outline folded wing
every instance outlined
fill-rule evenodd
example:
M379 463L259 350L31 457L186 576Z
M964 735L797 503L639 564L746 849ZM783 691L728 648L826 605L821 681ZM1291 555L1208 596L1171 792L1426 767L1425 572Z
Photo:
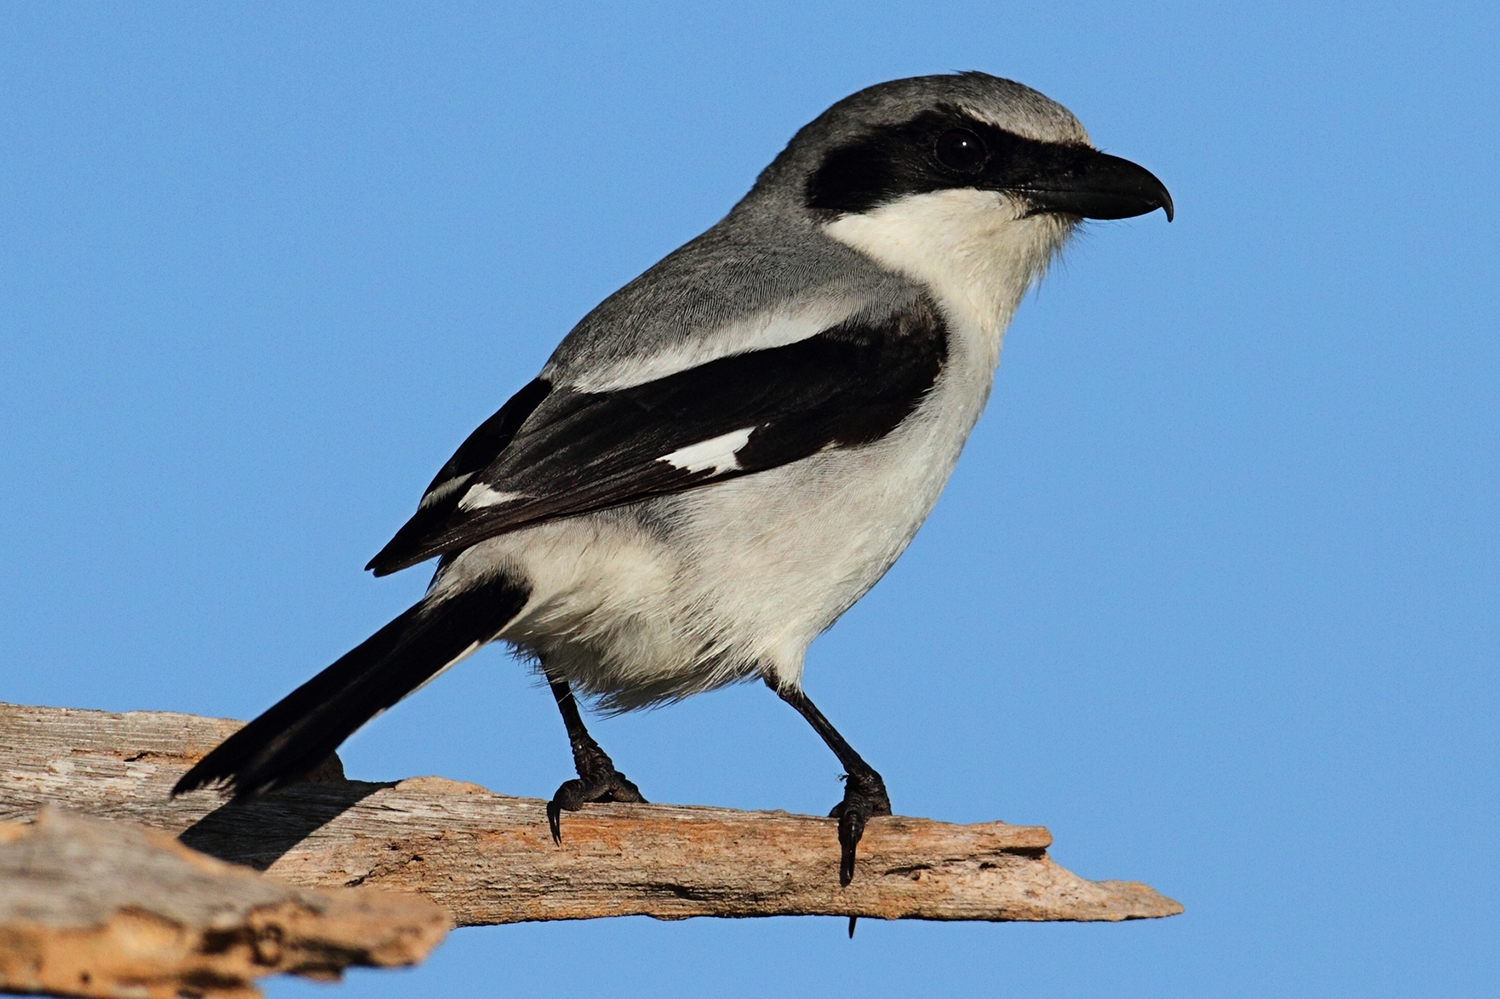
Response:
M829 448L857 447L882 439L907 418L937 381L947 357L946 330L935 306L923 297L881 316L860 315L792 344L723 357L659 379L606 392L582 392L552 386L540 379L529 384L468 438L429 487L416 514L367 566L380 576L520 527L697 487L793 462Z

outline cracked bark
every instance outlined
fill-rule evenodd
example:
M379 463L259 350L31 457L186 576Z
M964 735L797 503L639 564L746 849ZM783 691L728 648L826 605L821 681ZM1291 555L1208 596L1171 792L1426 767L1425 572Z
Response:
M625 915L672 919L700 916L824 915L951 920L1106 921L1174 915L1183 907L1141 883L1083 880L1050 860L1047 829L994 822L958 825L902 816L872 817L861 843L854 882L840 889L835 819L789 814L653 804L596 804L570 814L562 845L551 842L542 799L508 797L472 785L430 776L383 784L345 780L334 762L316 779L246 805L226 805L210 792L170 800L166 793L180 774L238 726L239 722L163 712L111 713L0 704L0 819L25 821L50 802L97 817L128 820L170 833L195 849L309 887L370 885L426 895L449 912L458 926Z
M427 899L369 889L308 890L193 852L168 835L129 824L81 818L48 807L30 824L0 823L0 991L56 995L152 999L187 996L235 999L258 996L253 980L269 974L292 973L320 979L337 978L346 966L405 966L422 960L443 938L450 926L447 914Z

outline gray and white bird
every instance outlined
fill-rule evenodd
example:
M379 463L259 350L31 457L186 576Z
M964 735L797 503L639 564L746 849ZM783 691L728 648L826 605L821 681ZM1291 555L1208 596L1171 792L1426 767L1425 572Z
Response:
M562 784L547 810L553 836L560 841L560 814L588 802L645 800L588 734L573 696L578 691L611 712L646 707L758 677L809 721L848 773L838 816L841 884L853 877L856 846L869 816L891 814L884 782L801 691L804 657L810 643L877 582L904 550L934 506L989 395L1004 331L1021 300L1083 219L1116 219L1174 208L1165 186L1143 167L1096 150L1073 113L1023 84L972 72L889 81L843 99L798 132L724 219L606 299L570 332L538 375L466 439L428 487L416 512L367 566L380 576L438 557L436 574L422 600L221 744L181 779L173 793L219 784L243 799L293 782L314 768L365 722L490 641L502 640L537 664L561 707L579 776Z

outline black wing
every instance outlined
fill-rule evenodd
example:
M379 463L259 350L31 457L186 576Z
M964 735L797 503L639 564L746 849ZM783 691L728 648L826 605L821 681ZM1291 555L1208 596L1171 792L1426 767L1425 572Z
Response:
M879 320L857 317L793 344L721 358L657 380L609 392L555 390L544 380L533 381L469 437L432 483L417 513L367 566L380 576L534 522L597 510L787 464L830 447L852 447L880 440L908 417L937 380L947 356L946 329L933 303L920 299Z

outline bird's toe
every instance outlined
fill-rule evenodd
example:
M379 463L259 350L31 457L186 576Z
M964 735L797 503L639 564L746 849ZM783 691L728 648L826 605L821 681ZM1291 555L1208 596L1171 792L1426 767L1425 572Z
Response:
M592 802L614 802L647 803L638 787L621 773L611 767L608 771L590 775L589 779L575 779L564 782L547 805L547 814L550 831L555 843L561 844L561 811L579 811L584 804Z
M853 879L857 846L861 839L868 819L874 816L893 814L883 779L874 770L862 773L851 773L845 777L845 797L830 813L830 817L839 819L838 836L841 849L839 876L840 886L847 886Z

